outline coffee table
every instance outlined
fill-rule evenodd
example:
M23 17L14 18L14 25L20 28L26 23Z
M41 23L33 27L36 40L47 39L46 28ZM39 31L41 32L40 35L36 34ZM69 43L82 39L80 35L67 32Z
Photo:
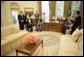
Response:
M38 39L36 43L30 45L26 44L22 44L20 47L15 49L16 51L16 55L17 57L19 52L20 53L25 54L31 56L41 43L42 43L42 50L43 48L43 40Z

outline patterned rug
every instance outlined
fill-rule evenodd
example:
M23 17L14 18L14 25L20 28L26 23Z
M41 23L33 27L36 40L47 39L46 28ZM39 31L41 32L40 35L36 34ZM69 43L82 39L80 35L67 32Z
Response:
M37 37L42 40L43 38L43 43L44 47L52 46L58 44L59 42L59 38L56 38L56 36L49 34L42 34Z

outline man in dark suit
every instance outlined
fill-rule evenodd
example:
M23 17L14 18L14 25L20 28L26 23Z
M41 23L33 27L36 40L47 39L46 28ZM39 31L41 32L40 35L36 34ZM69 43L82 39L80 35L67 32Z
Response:
M27 18L27 14L28 13L24 12L23 17L24 22L24 26L26 29L27 31L27 22L28 22Z
M75 28L80 28L81 23L81 19L80 12L78 11L76 11L76 15L75 16L73 25L72 29L71 34L77 29Z
M27 27L28 31L32 32L33 30L33 22L30 16L27 18Z
M18 16L18 18L20 30L24 30L24 25L23 14L21 10L20 13Z

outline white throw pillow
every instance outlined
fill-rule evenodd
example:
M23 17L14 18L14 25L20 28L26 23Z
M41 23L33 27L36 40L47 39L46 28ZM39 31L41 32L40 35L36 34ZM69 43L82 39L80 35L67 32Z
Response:
M81 35L81 31L77 28L73 33L71 37L72 40L76 42Z

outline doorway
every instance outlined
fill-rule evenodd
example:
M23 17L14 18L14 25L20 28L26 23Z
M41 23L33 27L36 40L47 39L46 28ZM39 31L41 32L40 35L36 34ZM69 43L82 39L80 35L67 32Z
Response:
M18 13L20 8L18 4L19 3L14 2L13 1L10 5L11 14L13 22L13 24L18 24Z
M12 14L13 20L13 24L18 24L18 14L16 10L12 10Z

